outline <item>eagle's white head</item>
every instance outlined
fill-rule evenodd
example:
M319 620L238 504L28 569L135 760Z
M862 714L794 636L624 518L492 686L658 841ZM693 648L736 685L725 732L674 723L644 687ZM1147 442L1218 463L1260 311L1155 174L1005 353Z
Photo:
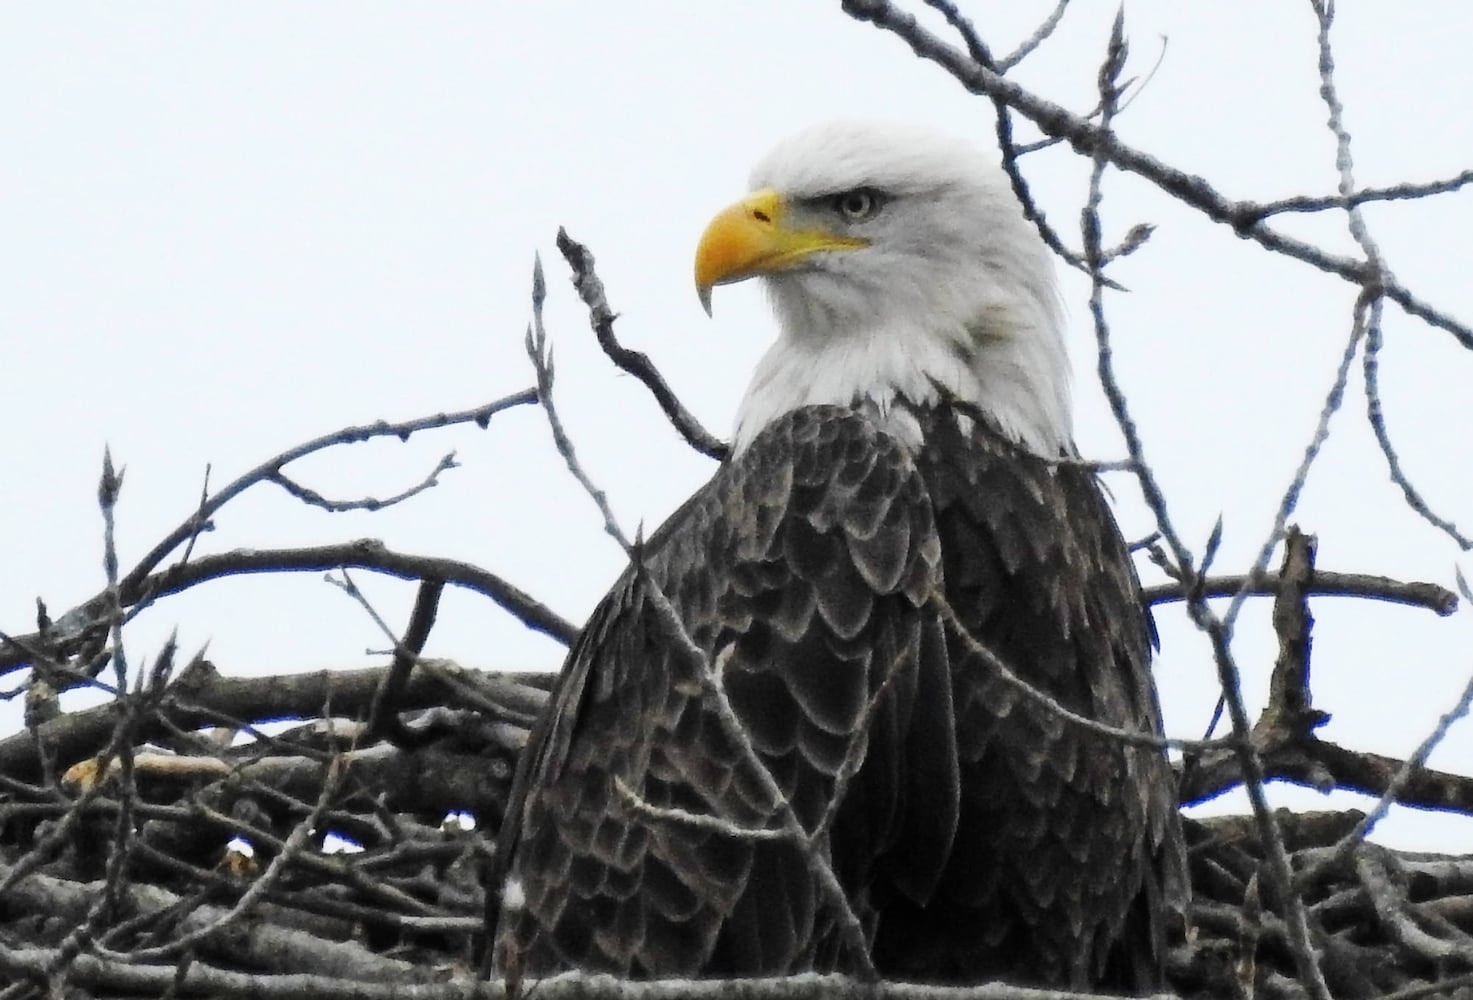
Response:
M779 338L759 364L738 413L733 449L739 454L769 421L795 408L814 404L867 405L905 431L916 427L896 398L923 405L937 400L937 385L988 413L1000 430L1029 450L1049 458L1072 452L1068 364L1052 259L1033 225L1027 221L1002 169L969 144L914 127L878 122L841 122L815 127L781 142L753 170L750 195L715 217L700 241L695 268L698 292L709 311L711 287L759 275L767 287L780 327Z

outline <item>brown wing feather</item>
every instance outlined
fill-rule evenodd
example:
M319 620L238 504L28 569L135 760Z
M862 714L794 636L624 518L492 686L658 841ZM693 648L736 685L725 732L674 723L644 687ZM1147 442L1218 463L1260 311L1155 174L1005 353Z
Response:
M720 668L728 694L763 759L809 830L826 811L844 756L857 741L865 755L831 833L830 860L864 913L863 890L879 861L904 844L911 856L888 863L916 898L926 899L948 855L959 806L944 639L920 610L939 577L940 550L922 482L907 452L858 415L823 407L798 412L776 423L673 516L645 548L649 577L673 603L692 638ZM628 573L602 603L570 654L550 711L527 750L502 839L503 863L520 886L523 905L502 915L497 948L532 972L574 967L634 975L750 974L836 967L841 961L833 912L821 902L807 863L792 843L741 839L633 814L612 791L615 776L653 805L717 816L753 828L775 828L775 810L700 689L695 666L673 648L639 582ZM870 728L864 729L865 707L893 671Z
M924 909L901 902L884 910L878 931L876 957L895 973L974 982L993 978L1078 989L1103 987L1134 991L1159 988L1168 926L1184 907L1187 882L1173 776L1163 754L1086 732L1027 699L996 676L955 636L949 637L963 792L958 847L946 871L939 897ZM1123 539L1092 474L1076 466L1053 464L1023 452L988 428L945 410L920 414L928 446L918 459L933 503L943 547L947 598L971 633L1020 675L1074 712L1117 727L1158 735L1162 724L1149 666L1154 634Z

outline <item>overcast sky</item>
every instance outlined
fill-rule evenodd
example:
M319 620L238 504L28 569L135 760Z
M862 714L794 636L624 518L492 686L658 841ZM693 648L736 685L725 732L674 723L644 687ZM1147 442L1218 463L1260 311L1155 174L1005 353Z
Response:
M890 37L817 0L389 4L387 2L0 5L0 344L7 416L0 434L0 629L30 632L37 595L59 614L102 586L95 485L105 444L128 472L117 516L125 569L193 509L207 463L217 486L294 443L344 425L465 408L532 384L522 347L533 253L547 262L560 398L570 433L627 527L656 524L712 472L710 463L681 445L637 382L617 374L597 351L552 240L558 224L594 249L626 343L652 354L697 417L723 435L772 326L755 285L718 290L713 321L701 314L690 279L694 241L711 215L743 192L749 167L777 137L829 117L912 119L991 144L992 109ZM1283 486L1302 452L1346 339L1355 289L1291 260L1272 258L1133 179L1111 175L1104 218L1117 236L1138 221L1156 224L1156 237L1112 273L1132 291L1109 297L1118 368L1179 527L1197 548L1223 515L1222 569L1242 567L1262 543ZM287 547L373 535L400 550L456 557L489 567L580 622L618 572L623 558L553 452L541 413L529 407L474 428L353 447L295 469L302 482L336 497L396 494L453 449L462 464L429 493L385 513L328 515L263 486L225 509L203 549ZM1315 23L1307 1L1130 2L1131 75L1149 79L1117 126L1126 141L1209 180L1230 196L1266 199L1335 189L1334 148L1317 91ZM1462 107L1473 88L1473 9L1459 0L1343 4L1334 42L1360 182L1371 185L1448 176L1473 165L1473 126ZM1473 671L1469 617L1324 598L1315 602L1315 693L1331 739L1401 757L1416 745ZM232 674L355 667L386 642L361 610L315 574L218 582L152 608L128 632L135 664L174 631ZM1320 567L1453 583L1459 550L1405 507L1374 445L1355 383L1295 520L1320 536ZM1441 513L1473 529L1473 457L1468 418L1473 361L1450 337L1388 307L1382 372L1387 420L1410 474ZM1444 310L1473 322L1473 285L1467 281L1473 192L1370 207L1366 215L1398 278ZM477 596L449 594L426 652L486 668L556 668L562 651ZM1115 3L1079 0L1056 37L1016 72L1021 81L1074 110L1088 110ZM1217 692L1208 649L1175 609L1162 611L1158 674L1173 735L1200 736ZM1093 458L1119 458L1123 448L1096 381L1084 281L1066 276L1081 448ZM1075 245L1088 165L1058 148L1028 158L1025 171L1047 212ZM978 0L964 5L996 50L1008 51L1054 4ZM1389 843L1466 849L1473 823L1399 812L1379 832ZM1251 696L1260 696L1274 650L1265 601L1243 616L1236 649ZM1284 220L1288 231L1351 254L1343 216ZM359 575L380 611L402 627L414 588ZM1128 536L1150 529L1133 481L1116 474L1110 481ZM1473 759L1473 723L1462 723L1433 762L1467 772ZM1279 792L1280 801L1318 808L1353 804L1353 797ZM20 725L14 704L0 707L0 733Z

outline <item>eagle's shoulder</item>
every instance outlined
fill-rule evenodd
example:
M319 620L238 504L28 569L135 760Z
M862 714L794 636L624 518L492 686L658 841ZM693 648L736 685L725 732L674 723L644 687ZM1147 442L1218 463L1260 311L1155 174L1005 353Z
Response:
M941 550L923 479L910 449L870 418L844 407L802 407L775 421L682 506L643 548L643 569L627 571L599 606L570 653L550 705L523 757L500 846L502 872L519 881L524 910L502 929L534 964L665 974L769 971L835 962L834 916L819 905L809 868L793 845L662 829L617 797L614 778L652 805L717 816L740 825L772 827L777 812L717 718L700 674L713 667L757 751L809 829L822 821L839 780L852 782L831 839L834 865L854 885L866 878L879 857L909 844L895 874L918 899L930 894L949 851L956 821L956 763L944 642L918 611L940 583ZM649 593L653 587L666 597L705 661L693 663ZM593 934L593 927L639 925L638 934ZM839 777L852 753L865 760L861 775Z

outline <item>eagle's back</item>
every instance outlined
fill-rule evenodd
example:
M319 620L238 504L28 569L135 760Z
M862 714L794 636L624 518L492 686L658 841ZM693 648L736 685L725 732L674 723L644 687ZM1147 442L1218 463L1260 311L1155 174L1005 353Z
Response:
M1137 731L1160 732L1149 672L1150 633L1124 544L1089 472L1032 458L951 411L919 413L928 445L915 454L858 412L813 406L778 419L677 512L644 548L644 574L626 573L596 611L569 656L549 710L525 752L498 851L502 872L515 886L497 932L499 960L537 974L572 967L636 976L741 975L856 969L801 849L785 839L749 839L644 812L621 796L620 784L648 803L770 832L782 824L737 741L723 728L693 658L650 598L650 586L663 592L722 683L765 763L808 831L822 822L849 753L864 757L820 846L851 897L881 972L899 978L1147 988L1159 984L1162 926L1182 878L1174 790L1164 756L1084 733L1003 685L944 624L934 598L941 593L976 636L1019 673L1076 712Z

